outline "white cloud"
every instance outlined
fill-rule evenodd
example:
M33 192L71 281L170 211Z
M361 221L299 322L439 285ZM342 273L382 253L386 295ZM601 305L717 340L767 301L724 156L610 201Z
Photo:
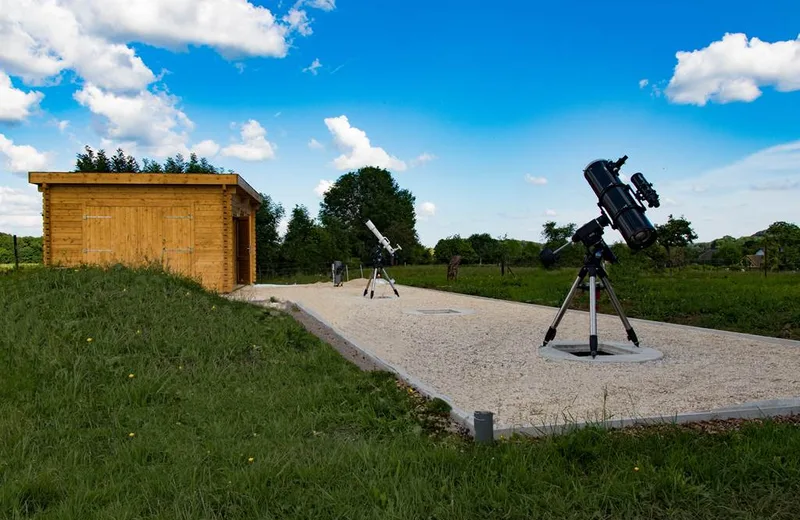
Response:
M200 157L210 157L215 155L220 151L220 147L215 141L211 140L204 140L192 146L192 152L196 153Z
M416 213L417 217L421 220L426 220L431 217L435 216L436 212L436 207L434 203L426 201L418 205L416 209Z
M751 102L762 95L761 88L771 86L780 92L800 91L800 36L795 40L780 41L772 43L765 42L755 37L748 39L744 33L726 33L720 41L716 41L702 49L686 52L676 52L677 64L665 92L670 101L681 104L692 104L703 106L710 101L721 103L739 102Z
M309 0L305 3L311 7L319 9L326 11L331 11L335 9L335 0Z
M65 70L73 70L87 81L104 88L119 90L141 90L157 78L127 44L137 42L174 50L185 50L191 45L209 46L229 59L241 56L283 57L287 54L292 31L308 36L311 32L306 11L293 8L279 21L269 9L255 5L247 0L135 0L4 0L0 12L0 61L12 75L19 75L32 84L52 79Z
M13 141L9 139L4 135L0 133L0 155L5 156L4 167L12 173L19 174L26 174L30 171L40 171L45 169L50 159L47 153L40 152L30 145L15 145Z
M156 156L163 157L177 153L188 154L187 143L189 139L188 132L194 128L194 124L183 111L177 107L178 99L166 93L158 92L142 91L136 94L119 94L103 90L90 84L74 94L74 98L82 105L88 107L93 113L102 117L105 121L101 129L101 135L111 141L131 148L133 144L140 146Z
M44 96L41 92L33 91L26 92L13 86L11 79L3 70L0 70L0 122L21 122L31 115L32 112L37 109L40 102Z
M639 87L642 88L646 87L648 85L649 81L648 79L643 79L639 81Z
M372 146L365 132L351 126L345 114L337 117L323 119L326 125L333 136L338 147L345 152L333 161L334 166L340 170L355 169L368 166L404 171L407 167L404 161L390 155L382 148Z
M330 180L320 180L318 184L314 189L314 193L319 197L322 198L327 191L334 185L334 181Z
M314 59L314 60L310 66L303 68L303 72L309 72L314 75L317 75L318 73L317 69L321 68L322 66L318 58L316 59Z
M308 147L311 149L323 149L324 145L317 141L317 140L313 138L308 142Z
M557 212L555 210L551 209L546 209L544 213L546 217L547 216L557 216Z
M59 131L63 133L66 129L68 126L70 122L67 120L60 120L62 121L58 121L57 125L59 129Z
M419 166L426 163L431 161L437 158L436 156L430 153L426 152L420 155L411 161L411 166L414 167Z
M544 185L548 182L546 178L544 177L536 177L529 175L531 174L526 174L525 177L525 181L531 184L538 185Z
M266 131L257 120L250 119L241 126L241 136L242 142L230 145L222 149L222 154L225 156L235 157L247 161L261 161L275 158L275 153L276 145L266 140Z
M312 30L309 24L309 20L307 14L304 10L300 10L293 8L287 14L283 16L282 20L288 24L290 28L305 36L312 34Z
M42 199L35 187L31 186L25 190L21 190L5 186L0 186L0 231L6 232L23 236L31 235L36 236L41 236L42 230Z

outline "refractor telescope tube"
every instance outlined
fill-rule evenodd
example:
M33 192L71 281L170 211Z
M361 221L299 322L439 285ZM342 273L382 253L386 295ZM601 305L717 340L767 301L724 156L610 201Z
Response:
M370 220L367 220L366 224L368 228L372 231L381 244L389 253L393 254L402 248L398 245L396 248L392 248L388 239L381 234Z
M619 231L630 248L634 250L641 250L653 244L658 238L654 227L644 213L644 208L634 197L630 186L623 182L619 177L610 167L610 162L605 160L598 160L589 164L584 171L584 176L598 198L600 206L610 220L613 228Z

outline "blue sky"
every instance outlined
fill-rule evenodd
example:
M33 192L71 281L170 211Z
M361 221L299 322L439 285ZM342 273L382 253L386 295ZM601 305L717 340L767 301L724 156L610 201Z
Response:
M196 150L216 164L233 169L288 208L304 203L315 215L324 186L346 172L368 164L387 167L417 197L420 240L427 246L448 235L482 232L538 241L545 220L582 223L598 215L596 201L581 171L592 159L630 156L623 173L642 171L660 193L663 206L647 210L653 223L665 222L669 213L689 217L702 240L751 234L778 220L800 222L797 200L800 184L800 3L777 0L758 10L750 3L671 2L667 8L642 2L539 4L531 2L375 2L348 0L253 1L63 0L18 0L0 13L0 231L40 235L39 195L26 181L27 170L68 170L84 144L113 150L119 145L136 156L163 159L165 155Z

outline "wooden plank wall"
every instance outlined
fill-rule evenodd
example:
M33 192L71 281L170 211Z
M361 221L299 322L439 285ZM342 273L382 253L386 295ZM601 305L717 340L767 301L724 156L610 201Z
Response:
M227 229L231 227L230 204L225 204L225 196L220 197L220 186L171 186L51 185L44 191L45 233L50 239L46 257L51 265L76 265L92 260L92 252L84 252L85 249L104 249L87 247L98 240L112 241L124 261L134 263L141 261L145 252L161 251L163 259L180 270L190 270L196 278L208 288L224 292L232 290L232 272L224 268L231 263L222 261L231 233L225 234ZM88 221L83 218L88 212L105 213L115 218L110 219L110 229L103 231L103 225L86 227ZM183 252L189 247L193 248L190 257ZM102 251L96 253L95 260L102 260ZM187 258L191 258L191 266L183 265ZM191 213L191 220L183 218Z

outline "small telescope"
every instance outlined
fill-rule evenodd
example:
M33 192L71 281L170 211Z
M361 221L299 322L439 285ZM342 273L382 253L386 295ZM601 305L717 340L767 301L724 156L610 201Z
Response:
M649 207L660 207L659 195L641 172L635 173L630 179L638 191L633 192L632 188L620 179L618 172L629 156L625 155L616 161L598 160L591 162L584 170L584 176L597 197L601 216L588 222L576 230L570 241L553 251L547 247L540 254L540 259L546 267L556 262L561 251L571 244L582 243L586 250L584 263L544 338L543 347L555 338L558 326L585 277L589 277L590 334L589 341L590 353L593 359L598 352L596 297L596 278L600 280L626 330L628 339L638 347L639 341L613 289L602 262L617 263L618 259L603 238L604 228L610 225L612 229L618 230L629 247L635 251L647 248L657 240L657 230L645 215L646 208L641 202L646 202Z
M397 251L403 249L398 245L393 248L387 238L383 236L371 221L372 220L367 220L366 224L379 241L382 246L392 255Z
M399 297L399 294L391 279L383 266L383 256L381 251L381 247L387 250L393 257L396 251L401 250L401 246L392 247L390 241L380 233L371 220L367 220L366 224L379 241L379 244L373 252L373 271L371 276L364 291L363 296L370 292L370 299L373 299L377 279L382 275L392 288L396 296Z

